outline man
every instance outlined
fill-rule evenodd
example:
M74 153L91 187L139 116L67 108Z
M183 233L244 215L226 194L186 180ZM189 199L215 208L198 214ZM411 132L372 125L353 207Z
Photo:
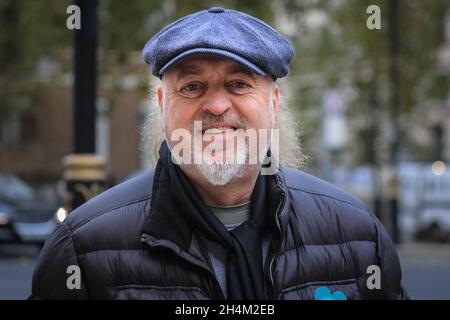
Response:
M405 299L401 284L401 272L395 248L382 226L359 200L325 182L294 169L279 166L279 162L294 164L303 157L297 145L286 141L293 123L279 105L280 94L276 79L286 76L294 52L288 41L275 30L260 20L240 12L218 8L212 8L185 17L167 26L148 41L142 55L162 82L156 91L159 126L152 122L152 143L158 142L159 156L156 168L103 193L72 212L45 244L33 275L32 298L104 299ZM68 270L80 270L79 284ZM156 137L158 133L164 138L162 144Z

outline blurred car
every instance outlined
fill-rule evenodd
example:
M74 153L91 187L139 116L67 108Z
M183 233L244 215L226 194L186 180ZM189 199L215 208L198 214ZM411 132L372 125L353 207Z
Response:
M10 242L33 243L42 244L55 229L59 222L61 222L64 218L59 207L49 203L38 197L32 188L16 176L11 174L0 174L0 242Z
M416 210L417 214L416 223L416 238L423 240L427 240L443 242L450 240L450 170L448 170L446 164L440 161L437 161L432 164L428 164L423 166L418 170L417 179L420 183L417 191L415 195L417 205Z
M442 242L450 240L450 167L442 161L437 161L432 163L418 163L404 162L398 164L398 172L400 185L399 194L399 213L398 220L403 240L413 240L438 241ZM369 208L373 210L374 196L376 188L375 183L375 173L373 168L361 166L349 168L343 167L336 168L333 172L333 183L361 198ZM387 192L387 183L388 171L381 171L380 191Z

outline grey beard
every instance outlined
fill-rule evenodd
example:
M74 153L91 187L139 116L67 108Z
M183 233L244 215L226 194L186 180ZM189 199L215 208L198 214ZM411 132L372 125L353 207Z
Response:
M202 164L196 164L195 166L198 171L210 184L215 185L219 185L221 186L226 184L231 181L234 177L238 175L239 172L243 165L244 164L229 164L225 163L221 164L216 163L214 164L207 164L203 162Z
M235 155L234 161L227 163L224 158L220 160L223 160L218 162L211 159L203 159L202 163L193 165L198 171L207 181L213 185L225 185L238 175L245 162L248 157L248 151L245 147L239 149Z
M218 162L214 161L205 161L205 159L199 164L193 164L196 169L210 184L223 186L239 175L245 164L248 164L249 158L249 149L245 146L240 145L235 155L234 161L231 163L226 163L223 158L222 161ZM270 146L271 141L271 137L269 137L269 142L267 148L262 150L258 150L260 154L259 154L257 159L263 159L266 157L268 146Z

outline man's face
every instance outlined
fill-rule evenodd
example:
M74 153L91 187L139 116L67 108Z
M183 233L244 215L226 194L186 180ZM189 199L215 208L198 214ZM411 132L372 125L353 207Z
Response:
M203 163L194 167L213 184L225 184L237 174L242 165L227 165L222 161L227 153L235 159L246 155L239 154L248 151L238 147L238 143L231 144L227 143L236 139L235 131L239 129L243 131L252 130L257 133L262 129L269 131L274 127L278 109L279 90L270 76L260 76L245 69L238 63L212 56L194 56L183 61L166 72L163 78L163 87L157 89L157 98L162 111L164 131L171 151L178 142L171 139L173 133L178 129L184 129L193 134L199 134L202 138L201 146L203 158L205 161L205 150L211 142L218 142L222 147L214 149L214 165ZM215 173L221 177L211 178L207 176ZM194 121L201 121L201 126L195 126Z

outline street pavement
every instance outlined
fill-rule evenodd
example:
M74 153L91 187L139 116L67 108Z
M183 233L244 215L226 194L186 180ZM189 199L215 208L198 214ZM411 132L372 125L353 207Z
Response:
M2 244L0 246L0 299L25 299L29 296L31 289L32 272L39 253L40 248L34 245Z
M450 300L450 244L407 243L398 247L399 254L402 268L403 284L408 293L412 299L441 299ZM4 244L0 246L0 299L25 299L30 295L32 274L39 252L39 247L30 245Z
M450 244L413 243L400 245L398 249L402 270L403 285L412 299L422 299L427 300L431 299L440 300L450 300Z

